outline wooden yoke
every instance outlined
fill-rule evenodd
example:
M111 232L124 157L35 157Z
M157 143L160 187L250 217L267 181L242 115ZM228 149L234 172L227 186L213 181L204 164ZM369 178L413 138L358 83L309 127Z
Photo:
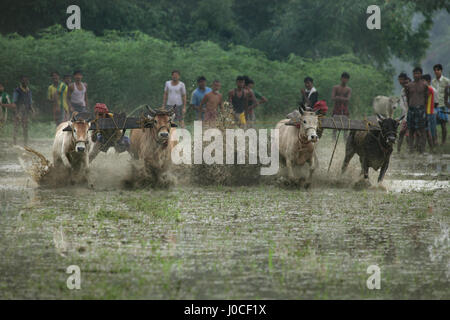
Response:
M319 117L319 128L327 129L348 130L366 131L371 130L382 130L379 126L377 121L376 116L371 116L362 120L355 120L351 119L344 115L336 115L332 117Z

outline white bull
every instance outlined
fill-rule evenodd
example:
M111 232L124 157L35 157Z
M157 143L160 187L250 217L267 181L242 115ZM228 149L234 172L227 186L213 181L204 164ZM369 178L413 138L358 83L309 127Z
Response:
M314 112L306 111L300 107L299 111L301 115L296 121L293 121L288 119L282 120L277 124L276 128L279 129L279 151L281 158L285 160L288 171L289 178L295 181L298 179L293 169L303 167L307 162L309 165L309 175L305 185L305 189L309 187L312 181L312 176L314 171L318 166L318 161L315 149L316 144L319 138L317 134L318 120L318 115Z
M68 169L72 169L80 173L87 173L89 165L89 159L88 155L89 147L89 139L88 132L90 125L90 121L80 120L74 120L61 123L57 128L53 146L53 162L55 167L62 166ZM63 131L65 127L70 127L71 131Z
M395 110L399 107L400 102L400 98L398 97L394 97L378 96L374 98L373 103L373 107L375 114L380 114L384 116L385 117L392 118Z

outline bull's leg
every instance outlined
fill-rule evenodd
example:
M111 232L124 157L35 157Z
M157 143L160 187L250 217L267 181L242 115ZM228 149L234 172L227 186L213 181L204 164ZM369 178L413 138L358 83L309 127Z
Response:
M64 166L69 169L72 169L72 166L69 160L65 151L64 150L64 146L62 149L61 159Z
M89 175L89 155L86 153L83 157L82 162L80 165L79 172L80 183L89 183L88 177Z
M310 186L312 182L312 177L314 172L319 166L319 162L317 154L315 150L314 149L312 158L309 160L310 168L308 180L305 185L305 187L307 190Z
M362 160L362 168L365 181L366 180L370 179L369 178L369 174L368 176L369 170L368 161L366 157L365 156Z
M83 161L84 159L83 169L85 174L87 175L89 172L89 155L87 154L85 155Z
M347 141L346 146L346 153L342 167L341 174L344 174L347 169L348 165L355 153L355 151L352 145L352 135L350 135Z
M294 175L292 161L288 159L286 159L286 164L288 171L288 175L290 179L294 180L295 178L295 173Z
M383 180L386 172L389 165L389 157L383 164L381 168L380 173L378 179L378 183L381 183Z
M397 150L400 154L402 144L403 142L404 137L406 133L406 129L402 128L404 129L400 130L399 135L398 143L397 148Z
M312 177L315 169L315 160L316 159L312 158L311 159L307 161L310 167L309 171L309 175L307 180L304 186L306 190L307 189L311 186L312 181Z

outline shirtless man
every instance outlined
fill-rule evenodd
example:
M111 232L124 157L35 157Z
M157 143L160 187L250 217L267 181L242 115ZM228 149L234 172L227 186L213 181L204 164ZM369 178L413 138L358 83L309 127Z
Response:
M216 125L217 114L220 107L221 112L223 107L222 95L219 91L221 87L220 81L214 80L212 87L212 91L206 94L201 101L200 105L206 105L204 115L204 119L206 127L215 127Z
M422 81L422 75L423 71L420 67L416 67L413 71L414 81L408 84L405 89L406 93L408 107L407 122L410 137L409 138L409 149L411 155L415 149L420 153L424 153L426 138L426 108L428 97L429 87Z
M349 111L348 107L351 96L352 90L347 84L350 78L350 76L347 72L343 72L341 76L341 83L333 87L332 92L332 99L334 102L333 116L336 115L342 115L349 116ZM336 139L336 130L333 130L333 138ZM345 139L348 134L346 129L344 133Z

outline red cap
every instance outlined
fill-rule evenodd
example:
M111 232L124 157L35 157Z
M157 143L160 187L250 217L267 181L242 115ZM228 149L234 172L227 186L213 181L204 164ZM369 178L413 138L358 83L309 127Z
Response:
M102 103L96 103L95 107L94 108L94 112L103 113L108 113L109 111L106 105Z

